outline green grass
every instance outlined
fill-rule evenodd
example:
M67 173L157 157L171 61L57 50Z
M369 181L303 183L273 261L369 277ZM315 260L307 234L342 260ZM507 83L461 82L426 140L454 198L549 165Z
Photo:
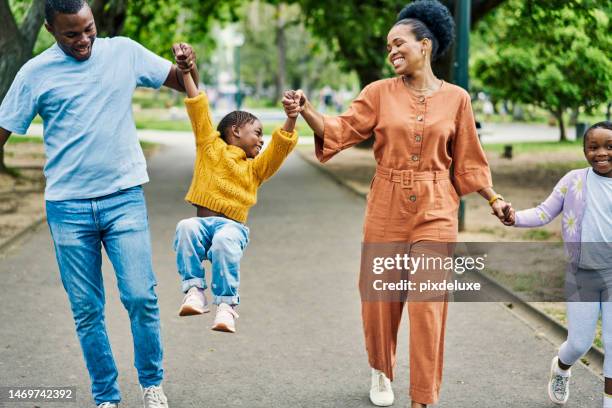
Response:
M16 136L8 138L7 144L18 144L29 143L42 144L43 142L42 137L32 136ZM159 145L156 143L144 141L140 141L140 144L143 149L153 149Z
M8 139L7 144L13 144L32 143L41 144L44 142L43 141L42 137L32 136L13 136Z
M577 141L559 142L518 142L510 143L488 144L483 144L484 151L502 154L506 145L513 145L513 154L527 153L541 151L553 152L572 151L582 151L582 140Z
M532 229L523 233L523 238L527 240L538 241L544 241L549 240L552 236L553 238L554 234L546 230L540 229Z
M137 118L135 120L137 129L157 130L166 131L181 131L192 132L192 130L190 122L186 120L161 120L145 118ZM263 131L265 135L271 135L274 129L282 126L284 122L280 121L281 122L268 122L263 124ZM297 130L300 136L312 136L313 133L306 123L297 123Z

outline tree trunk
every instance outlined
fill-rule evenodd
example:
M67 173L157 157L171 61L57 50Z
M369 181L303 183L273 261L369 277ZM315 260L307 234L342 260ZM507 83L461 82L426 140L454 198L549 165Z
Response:
M44 0L34 0L27 13L20 27L18 27L10 9L7 0L0 0L0 101L3 100L21 66L31 57L36 39L44 18ZM0 145L0 173L6 174L7 170L4 161L4 149Z
M127 15L127 0L93 0L90 5L99 35L113 37L121 34Z
M563 108L559 108L552 112L557 121L559 128L560 133L560 137L559 141L564 142L568 140L567 138L566 131L564 123L563 116L564 109Z
M277 4L276 11L276 41L278 56L278 63L276 79L276 100L282 99L282 96L285 89L286 63L286 38L285 33L286 23L284 14L285 10L284 4Z

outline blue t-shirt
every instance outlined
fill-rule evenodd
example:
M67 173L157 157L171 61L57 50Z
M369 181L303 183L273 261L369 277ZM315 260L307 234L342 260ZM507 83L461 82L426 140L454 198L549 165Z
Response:
M47 161L44 170L46 181L45 198L51 201L100 197L148 182L145 159L138 141L132 113L131 103L134 90L138 86L160 88L170 72L171 63L149 51L138 43L124 37L95 39L91 56L87 61L80 62L64 53L56 44L26 63L17 74L0 107L0 127L17 134L24 134L37 113L42 117L44 125L44 142Z
M593 269L612 268L612 178L601 176L597 174L589 168L586 179L586 203L582 226L581 239L581 250L580 267L588 269Z

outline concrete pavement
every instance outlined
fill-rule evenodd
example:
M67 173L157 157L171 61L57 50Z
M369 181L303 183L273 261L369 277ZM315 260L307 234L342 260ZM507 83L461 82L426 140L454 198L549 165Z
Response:
M214 315L179 318L176 313L182 297L171 244L177 220L194 215L194 209L182 201L191 177L194 150L188 142L165 147L149 162L151 181L146 187L165 348L166 390L173 408L210 407L371 407L368 400L369 372L361 328L359 296L356 288L364 201L339 186L293 154L278 174L260 190L259 202L250 215L251 242L243 259L240 316L237 335L209 331ZM39 386L77 386L78 403L64 406L90 407L89 381L76 337L66 296L60 282L48 230L44 225L0 258L0 386L22 385ZM556 348L497 303L454 303L449 307L445 375L439 408L527 408L552 407L546 396L547 369ZM119 380L124 399L121 407L139 407L140 400L127 315L119 300L113 272L105 258L104 270L107 298L106 312L109 335L120 374ZM579 364L573 370L571 407L599 407L603 381ZM408 377L407 322L402 323L395 385L397 407L408 407ZM4 404L8 407L61 406L57 404Z

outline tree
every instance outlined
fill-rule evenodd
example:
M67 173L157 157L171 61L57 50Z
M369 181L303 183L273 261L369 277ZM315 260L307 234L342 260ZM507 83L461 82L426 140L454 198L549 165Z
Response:
M25 1L14 1L13 9L7 0L0 0L0 101L3 100L13 80L19 69L32 55L37 36L44 19L44 0L33 0L28 8ZM4 161L4 150L0 146L0 173L7 173Z
M612 6L587 0L546 0L525 2L517 0L512 0L482 24L481 35L487 39L489 47L479 55L475 62L474 71L481 81L485 89L495 97L516 102L532 104L545 108L556 118L559 128L561 142L567 139L564 123L564 115L568 109L576 110L582 108L589 112L595 107L612 99L612 38L609 34Z
M307 24L314 33L332 45L337 58L348 71L353 69L357 72L362 86L383 77L386 53L386 34L394 22L398 13L410 1L404 0L374 0L365 2L358 0L346 0L332 4L324 0L298 0L305 13ZM472 0L472 25L473 25L504 0ZM452 68L452 57L448 56L440 61L434 68L437 74L450 81ZM454 13L455 0L447 0L442 2Z

